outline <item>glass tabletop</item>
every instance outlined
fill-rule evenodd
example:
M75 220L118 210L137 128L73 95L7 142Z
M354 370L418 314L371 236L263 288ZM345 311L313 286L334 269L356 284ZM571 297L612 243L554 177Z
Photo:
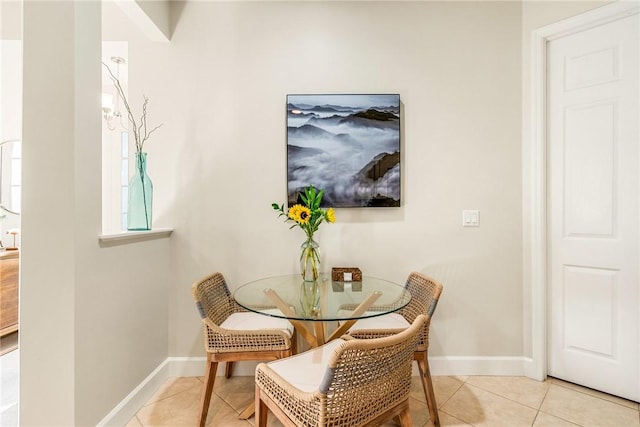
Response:
M361 281L354 282L332 281L330 274L321 274L316 282L304 282L299 274L258 279L242 285L234 292L233 297L239 305L251 311L276 317L299 320L324 321L350 320L376 316L397 311L407 305L411 298L411 294L403 285L373 277L363 277Z

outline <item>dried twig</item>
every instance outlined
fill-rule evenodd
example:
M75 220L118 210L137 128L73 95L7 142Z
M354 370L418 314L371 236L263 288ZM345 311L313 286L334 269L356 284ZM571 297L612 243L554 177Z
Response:
M142 108L142 112L139 125L133 114L123 89L119 80L113 73L107 64L103 63L104 67L106 68L113 83L118 95L122 101L127 112L128 119L132 126L136 148L136 152L142 153L144 144L153 132L162 126L161 124L148 131L147 124L147 107L149 99L144 94L143 97L144 100Z

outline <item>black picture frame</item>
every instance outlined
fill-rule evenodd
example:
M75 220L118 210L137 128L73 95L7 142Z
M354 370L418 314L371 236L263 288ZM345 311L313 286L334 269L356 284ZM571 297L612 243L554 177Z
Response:
M360 207L399 207L401 200L401 185L400 94L288 94L287 99L287 195L289 207L299 202L299 194L310 185L325 191L321 207L347 208Z

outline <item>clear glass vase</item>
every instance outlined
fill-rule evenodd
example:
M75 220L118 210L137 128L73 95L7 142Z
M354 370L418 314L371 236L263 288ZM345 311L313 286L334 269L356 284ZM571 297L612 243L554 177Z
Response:
M301 275L304 281L312 282L318 280L318 274L320 261L319 256L319 246L312 238L308 238L301 246L300 266L301 270Z
M151 230L152 224L152 211L153 185L146 171L147 159L147 153L141 152L136 152L134 172L132 177L129 182L128 195L127 229L132 231Z
M300 296L300 305L303 316L310 319L316 318L320 309L319 303L320 299L320 293L318 283L318 281L303 281L301 285Z

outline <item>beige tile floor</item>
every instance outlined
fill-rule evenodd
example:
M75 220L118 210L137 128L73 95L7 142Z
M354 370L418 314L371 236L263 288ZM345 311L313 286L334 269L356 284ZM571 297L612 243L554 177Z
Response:
M577 426L608 427L640 427L640 409L639 404L555 379L539 382L521 377L461 376L434 376L433 380L442 426L573 427ZM200 377L179 377L169 379L155 395L136 415L126 427L155 426L193 426L197 417L202 381ZM253 401L254 389L253 377L217 377L206 426L235 427L247 427L255 425L253 417L246 421L237 419L237 414ZM432 427L419 379L413 378L410 406L414 426ZM276 427L283 425L269 415L269 426ZM383 425L387 427L396 426L396 422L392 421Z

